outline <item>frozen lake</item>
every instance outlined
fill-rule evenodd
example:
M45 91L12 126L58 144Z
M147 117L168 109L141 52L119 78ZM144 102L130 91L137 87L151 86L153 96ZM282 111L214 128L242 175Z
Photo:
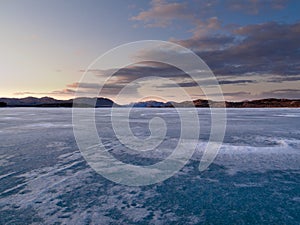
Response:
M209 109L198 109L201 131L198 141L198 148L191 159L185 167L169 179L153 185L138 187L129 187L111 182L95 172L86 162L79 151L73 134L72 123L72 109L64 108L2 108L0 114L0 224L203 224L300 224L300 109L227 109L228 120L224 142L216 158L206 171L200 173L198 168L203 146L208 142L210 128L210 120ZM133 133L140 138L145 138L149 135L148 120L155 116L165 119L168 129L166 140L160 147L159 151L136 153L126 149L117 140L110 125L110 109L98 108L96 115L97 128L105 143L105 147L117 158L125 162L140 165L148 165L158 162L172 151L180 133L179 118L174 109L135 109L130 118Z

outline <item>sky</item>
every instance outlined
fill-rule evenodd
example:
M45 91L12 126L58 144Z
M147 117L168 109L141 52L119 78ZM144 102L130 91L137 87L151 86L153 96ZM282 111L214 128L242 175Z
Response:
M198 0L182 1L154 0L150 1L136 0L80 0L67 1L55 0L1 0L0 5L0 24L1 28L0 43L0 71L1 81L0 97L11 97L20 98L30 96L40 97L48 96L60 99L73 98L84 73L92 62L106 52L120 45L141 40L160 40L175 43L191 50L207 64L220 84L225 99L235 101L265 98L300 98L300 0ZM144 80L134 87L134 91L125 93L118 103L127 103L148 95L158 99L161 93L168 93L167 100L186 100L176 93L179 88L166 81L168 79L186 89L192 99L205 98L203 94L182 70L169 65L152 62L145 62L140 64L130 65L118 71L103 89L100 95L115 100L117 94L130 83L145 77L160 76L166 80L149 79L146 85ZM106 71L102 68L93 68L92 73L93 79L81 84L81 91L86 93L98 88L97 83L104 82L100 78ZM122 60L117 56L115 60Z

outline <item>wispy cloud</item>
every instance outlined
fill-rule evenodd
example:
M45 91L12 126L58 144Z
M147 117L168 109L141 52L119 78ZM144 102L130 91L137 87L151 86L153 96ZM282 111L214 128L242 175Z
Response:
M258 96L261 98L284 98L295 99L299 99L300 97L300 89L277 89L275 90L263 92Z
M193 37L189 38L191 39L181 40L172 39L169 41L171 41L184 46L188 48L195 49L202 52L209 51L223 50L232 46L235 45L235 38L233 35L223 34L218 34L209 36Z
M287 81L298 81L299 83L299 89L300 87L300 70L298 75L292 75L282 76L274 75L267 79L267 82L281 83Z
M257 14L261 12L262 11L273 9L275 10L279 10L285 8L288 2L288 0L266 0L262 1L256 0L227 0L226 3L229 9L233 10L234 11L241 11L245 13L253 14Z
M75 90L67 88L64 88L66 89L52 91L50 92L31 92L27 91L23 92L15 92L13 95L19 96L24 95L28 96L29 95L38 95L61 96L65 96L70 97L68 96L72 97L75 93Z
M137 79L155 76L166 78L175 79L183 79L189 77L186 73L179 69L175 67L165 64L157 62L153 62L147 61L148 62L143 62L129 66L125 68L122 68L115 73L113 74L112 78L113 82L117 83L121 85L123 84L127 84ZM102 76L106 74L110 74L110 70L105 70L107 71L94 69L87 72L93 72L95 76Z
M180 1L177 2L164 0L151 0L149 9L145 9L141 11L135 16L131 17L130 20L143 23L147 27L166 27L172 25L177 21L184 20L193 24L196 25L194 31L201 31L205 27L209 29L213 26L218 28L220 25L220 21L216 19L220 9L234 12L238 11L241 12L255 15L262 12L285 9L290 0L266 0L262 1L258 0L228 0L224 1L216 0L197 0L184 2Z
M169 3L163 0L152 0L150 9L142 11L137 15L133 17L131 17L131 20L144 22L147 27L165 27L171 24L175 20L182 19L186 19L190 20L193 19L193 14L192 16L187 8L185 3Z
M94 96L97 95L100 90L100 86L101 87L101 91L100 95L103 96L113 96L119 94L119 93L126 85L126 84L118 82L110 81L103 86L98 83L80 83L76 82L71 84L68 84L67 87L72 88L72 90L78 94L82 93L83 94L89 94L89 93ZM131 93L136 93L136 89L140 86L136 85L135 85Z
M220 80L219 83L220 85L233 84L244 84L253 83L257 83L257 81L253 80Z

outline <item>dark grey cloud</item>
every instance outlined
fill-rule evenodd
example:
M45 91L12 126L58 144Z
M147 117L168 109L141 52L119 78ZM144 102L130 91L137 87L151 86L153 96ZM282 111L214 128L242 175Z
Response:
M198 46L195 42L193 48L197 53L210 67L216 75L237 75L249 73L264 74L294 75L300 72L300 23L290 24L282 24L274 22L269 23L245 26L235 30L232 34L240 39L233 46L223 49L208 51L201 51L201 41Z
M175 88L180 86L181 87L196 87L199 85L195 82L180 82L175 84L173 83L169 83L158 85L158 88Z
M292 24L270 22L261 24L249 25L237 28L225 35L217 34L210 36L202 36L198 38L191 37L191 39L174 41L187 47L193 50L204 60L217 76L222 75L267 75L271 74L278 75L285 77L292 75L298 75L300 70L300 22ZM149 67L148 71L144 68L137 68L128 68L122 71L125 75L124 76L128 77L126 74L132 73L131 77L144 75L150 73L163 74L169 74L169 77L175 75L174 70L169 73L164 73L170 69L166 68L164 72L162 68L154 67ZM184 59L184 55L181 57Z
M253 80L220 80L219 83L220 85L233 84L242 84L253 83L257 83L257 81Z
M214 34L216 35L208 36L192 37L191 39L185 40L171 40L176 43L184 46L188 48L195 49L195 46L197 50L202 52L216 50L220 50L228 48L234 45L236 41L235 39L237 39L232 35L228 35Z
M267 82L281 83L285 81L298 81L299 83L299 87L300 85L300 72L299 70L299 75L296 75L292 76L294 75L284 76L274 76L268 79L267 78Z
M89 89L95 89L99 88L99 84L95 83L84 83L74 82L76 83L68 84L67 87L70 88L78 88L80 84L81 89L82 88Z
M216 17L219 8L226 10L239 11L254 14L276 10L284 9L290 1L288 0L266 0L262 1L252 0L233 0L223 1L215 0L211 1L203 0L195 0L194 3L188 2L184 3L164 0L151 0L150 8L142 11L132 18L133 20L143 22L147 25L154 26L168 26L174 23L178 20L183 20L190 23L193 28L191 29L192 37L185 40L171 40L194 50L204 59L217 75L236 75L248 73L256 74L278 74L283 75L298 74L300 69L300 45L299 47L300 26L299 22L292 24L285 24L274 22L250 25L240 27L228 23L225 27L220 20Z
M57 90L49 92L17 92L13 94L16 95L30 95L63 96L67 96L74 97L75 94L84 96L88 96L92 97L99 96L103 97L108 96L115 96L119 94L119 93L126 85L122 84L110 83L105 84L102 88L100 93L99 94L100 89L100 85L97 83L80 83L76 82L65 86L68 87L61 90ZM137 89L140 87L139 84L133 84L130 89L127 90L126 94L136 95L137 93Z
M191 49L199 55L208 65L213 71L216 76L247 75L279 75L284 76L299 75L300 67L300 21L292 24L272 22L250 25L240 27L236 27L225 33L216 33L194 36L189 39L183 40L176 40L172 39L172 41ZM145 70L145 68L137 68L133 72L132 68L128 68L125 74L131 71L133 77L136 72L140 76ZM149 73L154 71L159 75L159 71L164 69L156 67L149 67ZM184 61L185 57L183 52L182 58ZM174 75L173 70L170 75Z
M188 81L190 82L179 82L175 84L171 83L159 85L158 87L161 88L174 88L179 86L182 87L195 87L199 86L199 84L193 81ZM249 83L257 83L257 81L253 80L219 80L218 84L219 83L221 85L234 84L239 85L237 84L241 84L243 85ZM201 86L212 85L212 82L209 80L204 80L200 82L200 84Z
M224 96L228 96L237 97L235 96L242 97L247 97L251 96L251 93L249 92L239 91L241 92L231 92L223 93Z
M179 69L173 66L165 64L164 63L144 61L138 64L135 64L119 70L115 72L111 78L113 79L113 83L115 83L119 85L125 85L137 79L150 77L153 76L177 80L180 79L188 78L189 77L186 73ZM93 72L95 76L102 76L108 73L109 75L110 71L110 70L105 71L101 70L94 69L87 72Z
M99 91L100 91L100 87L102 87L101 90L100 95L103 96L113 96L119 94L119 92L127 85L123 83L117 83L109 82L105 84L102 86L98 83L86 83L80 82L82 83L74 82L76 83L68 84L67 87L72 89L68 89L74 91L74 93L77 92L77 94L82 94L86 95L90 94L92 96L97 96ZM141 87L137 84L133 84L128 92L128 93L135 94L137 93L137 88Z
M281 98L296 99L300 99L300 89L278 89L270 91L262 92L259 97L262 98Z

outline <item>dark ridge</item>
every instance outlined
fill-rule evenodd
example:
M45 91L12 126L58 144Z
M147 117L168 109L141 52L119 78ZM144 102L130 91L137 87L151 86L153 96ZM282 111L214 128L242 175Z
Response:
M227 101L223 102L199 99L193 101L173 102L166 102L152 101L138 102L127 105L119 105L107 98L92 98L84 97L66 100L59 100L49 97L38 98L32 97L27 97L25 98L0 98L0 107L74 107L94 107L98 108L105 107L129 107L152 108L167 108L178 107L182 108L187 107L196 107L203 108L214 107L218 108L222 107L233 108L276 108L283 107L296 108L300 107L300 99L280 99L272 98L256 100L249 101L231 102Z
M7 105L7 103L5 102L0 102L0 107L6 107Z

